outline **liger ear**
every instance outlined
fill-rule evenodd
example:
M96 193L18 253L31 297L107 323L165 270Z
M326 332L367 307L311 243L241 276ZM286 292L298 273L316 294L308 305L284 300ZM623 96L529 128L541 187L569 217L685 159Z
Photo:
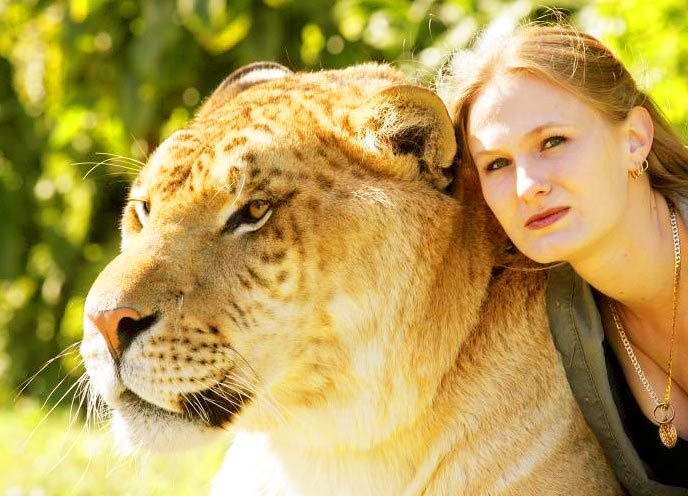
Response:
M385 173L404 178L420 178L429 181L437 188L444 191L453 179L453 166L457 145L453 125L445 105L437 95L428 89L411 85L397 85L382 90L367 100L350 114L349 121L365 149L377 154L379 158L374 165Z
M207 114L214 109L222 106L242 91L257 84L272 80L281 78L293 74L291 70L277 63L271 62L257 62L242 67L236 70L226 77L205 102L196 115L201 117Z

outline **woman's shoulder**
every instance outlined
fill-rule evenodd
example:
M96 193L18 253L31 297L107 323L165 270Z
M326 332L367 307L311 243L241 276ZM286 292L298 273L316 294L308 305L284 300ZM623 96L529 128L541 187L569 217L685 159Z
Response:
M688 495L688 490L666 486L649 479L646 468L625 431L610 385L604 348L604 333L602 320L592 289L567 263L549 270L546 294L547 311L553 340L562 360L571 389L590 427L596 436L623 485L633 494L674 495Z
M577 274L569 264L561 264L549 269L546 292L546 302L550 328L554 343L561 356L574 393L594 387L598 397L605 407L613 408L613 401L607 378L607 366L603 344L605 338L602 318L593 289L584 279ZM670 198L679 210L684 222L688 223L688 199L678 198ZM583 403L591 401L585 397Z

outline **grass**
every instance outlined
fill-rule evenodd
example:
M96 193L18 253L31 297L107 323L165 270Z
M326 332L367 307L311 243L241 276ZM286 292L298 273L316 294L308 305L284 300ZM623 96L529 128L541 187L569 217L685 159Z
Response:
M102 495L123 496L154 495L177 496L207 494L213 475L219 468L228 441L218 443L192 451L160 455L139 455L135 458L123 457L115 453L111 435L106 428L85 433L82 423L76 421L70 430L69 411L56 410L39 426L47 411L31 400L21 399L10 408L0 408L0 496L85 496Z

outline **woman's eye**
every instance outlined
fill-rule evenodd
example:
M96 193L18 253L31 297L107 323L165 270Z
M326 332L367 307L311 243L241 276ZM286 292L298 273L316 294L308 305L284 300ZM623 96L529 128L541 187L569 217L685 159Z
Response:
M566 138L562 136L553 136L544 140L542 144L542 148L543 150L547 149L552 148L566 141Z
M488 172L494 171L500 169L509 165L509 161L508 160L503 158L500 158L493 161L488 164L485 170Z

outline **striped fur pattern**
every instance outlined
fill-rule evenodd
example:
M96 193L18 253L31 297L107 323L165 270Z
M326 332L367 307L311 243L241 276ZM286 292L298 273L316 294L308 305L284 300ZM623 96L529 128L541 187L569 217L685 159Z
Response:
M97 278L86 300L86 315L127 306L150 318L147 328L130 339L117 364L91 321L85 319L82 352L93 387L112 409L115 435L125 449L182 449L230 430L232 443L211 490L214 495L353 495L618 494L618 488L572 397L547 331L541 273L495 272L503 242L477 190L460 181L455 195L447 194L456 144L448 115L438 98L423 89L410 87L399 72L380 64L294 75L271 63L236 72L206 101L191 125L166 139L134 181L122 219L122 251Z

